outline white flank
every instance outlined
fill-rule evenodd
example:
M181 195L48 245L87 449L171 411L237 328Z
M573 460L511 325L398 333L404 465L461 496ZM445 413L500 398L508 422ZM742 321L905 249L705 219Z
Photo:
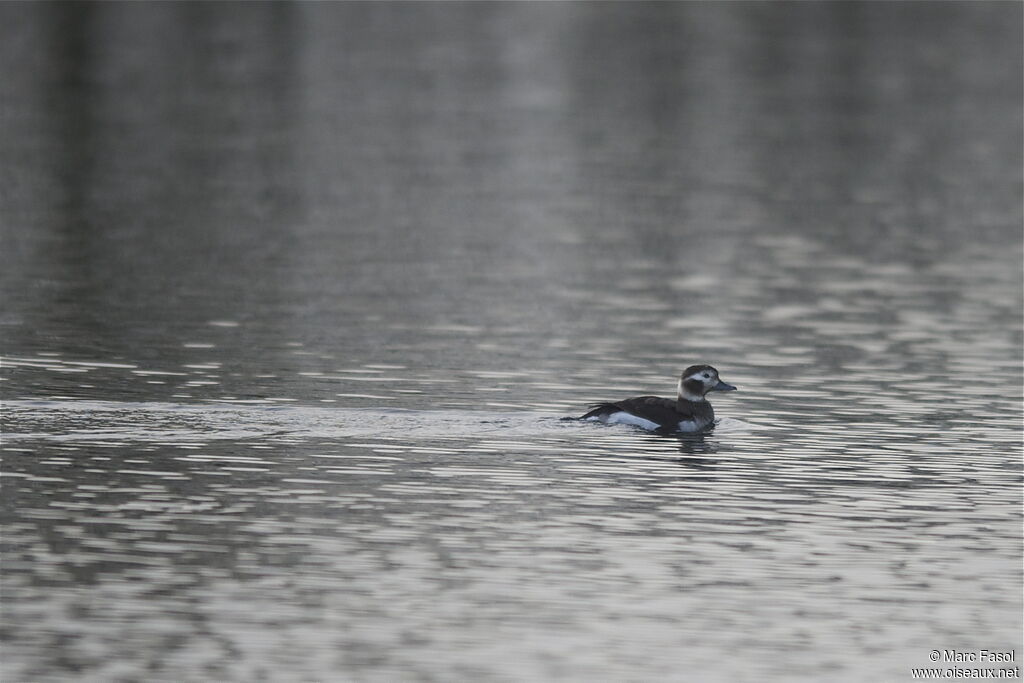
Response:
M606 416L602 416L601 421L610 424L627 424L640 427L649 430L656 430L661 426L657 423L637 416L624 411L620 411Z

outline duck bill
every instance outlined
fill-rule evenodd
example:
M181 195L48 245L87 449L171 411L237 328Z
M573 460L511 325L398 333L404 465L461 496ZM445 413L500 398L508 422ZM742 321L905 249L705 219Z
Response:
M711 388L711 391L732 391L738 389L733 385L728 384L722 381L719 381L718 384Z

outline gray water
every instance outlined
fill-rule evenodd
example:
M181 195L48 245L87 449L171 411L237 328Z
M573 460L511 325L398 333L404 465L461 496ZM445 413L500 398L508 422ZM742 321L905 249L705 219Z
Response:
M220 4L0 4L2 442L2 681L906 681L934 650L1016 650L1007 667L1021 666L1022 175L1020 3ZM563 421L593 402L649 393L671 396L681 367L707 361L741 390L713 398L720 422L710 434L665 438L626 427Z

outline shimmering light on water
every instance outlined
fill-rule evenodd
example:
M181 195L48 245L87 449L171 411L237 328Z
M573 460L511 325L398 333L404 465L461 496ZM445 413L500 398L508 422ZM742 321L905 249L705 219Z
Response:
M935 649L1010 649L1021 640L1021 6L1013 3L671 3L112 5L0 5L5 163L0 377L3 396L3 680L458 680L901 681ZM563 419L595 401L673 391L679 369L708 361L741 390L713 398L720 422L712 434L669 437Z

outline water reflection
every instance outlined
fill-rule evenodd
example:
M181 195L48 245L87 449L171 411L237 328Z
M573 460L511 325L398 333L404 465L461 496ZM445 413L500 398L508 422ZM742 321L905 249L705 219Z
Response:
M2 286L4 680L194 680L324 679L567 680L649 679L862 681L901 678L934 648L1009 648L1020 639L1020 569L1021 169L1020 5L1010 4L137 4L0 5L5 175ZM712 433L666 438L629 429L560 421L607 395L672 394L679 369L709 361L743 386Z

